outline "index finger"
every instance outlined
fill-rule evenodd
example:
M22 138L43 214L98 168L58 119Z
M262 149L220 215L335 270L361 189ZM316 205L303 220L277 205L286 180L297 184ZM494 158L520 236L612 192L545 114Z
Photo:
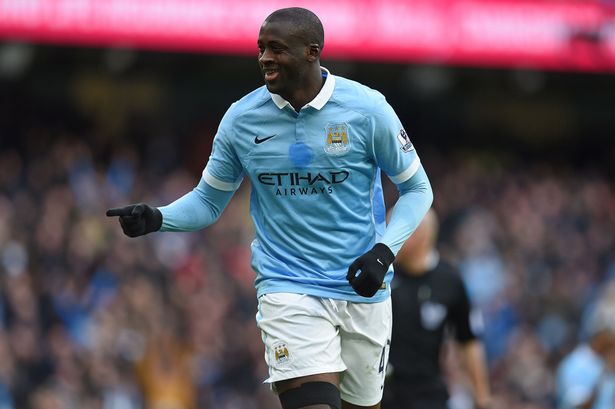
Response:
M107 217L122 216L126 216L130 215L132 211L132 207L119 207L115 208L107 209L106 214Z

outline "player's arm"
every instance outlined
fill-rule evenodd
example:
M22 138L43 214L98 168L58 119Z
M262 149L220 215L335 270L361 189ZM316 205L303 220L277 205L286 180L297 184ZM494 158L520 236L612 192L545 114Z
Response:
M389 267L393 263L395 256L408 236L415 230L431 205L433 196L430 184L424 171L419 163L418 168L410 179L398 184L400 196L394 207L390 221L381 239L376 243L372 249L354 261L349 268L347 278L352 286L359 295L370 297L374 295L381 286ZM357 275L358 270L362 273Z
M391 211L391 216L380 242L384 244L396 255L399 250L405 241L418 226L429 209L433 201L433 192L427 176L417 156L412 166L416 166L416 170L411 170L413 174L410 178L397 184L400 195L397 201Z
M484 347L481 341L477 339L473 339L464 343L458 344L459 353L473 388L475 407L479 409L486 409L490 407L491 400L487 366Z
M135 204L108 210L106 214L110 217L119 216L119 222L125 234L130 237L136 237L158 231L168 231L181 232L194 231L208 226L216 221L230 200L234 191L226 191L217 189L209 185L205 180L201 179L200 183L190 192L168 205L160 207L153 207L143 203Z
M142 203L108 210L106 216L119 216L119 221L125 234L132 238L157 231L194 231L210 225L216 221L230 200L234 192L239 186L243 177L243 170L233 147L232 139L233 105L223 118L214 140L212 152L200 182L193 190L168 205L157 208Z
M404 242L416 229L433 202L433 192L429 181L416 150L408 134L393 109L383 98L374 109L373 121L374 125L374 138L372 144L375 160L377 164L397 187L400 195L392 210L390 220L383 235L379 241L390 249L395 256Z
M233 195L234 191L219 190L211 186L202 178L199 184L190 192L168 205L158 208L162 215L162 222L160 231L194 231L208 226L215 222L229 202Z
M371 119L372 132L371 149L376 163L398 187L400 196L394 207L391 220L383 235L373 248L354 261L349 267L347 278L351 285L359 295L371 297L380 289L387 272L402 244L417 227L431 205L433 200L433 193L428 179L415 150L392 107L381 97L374 107Z
M476 409L489 408L491 403L491 398L488 371L488 366L483 341L479 338L483 331L483 322L482 315L479 309L472 307L467 290L460 276L458 270L450 285L454 288L457 294L456 301L452 311L450 320L454 328L457 347L458 352L473 389L475 404Z

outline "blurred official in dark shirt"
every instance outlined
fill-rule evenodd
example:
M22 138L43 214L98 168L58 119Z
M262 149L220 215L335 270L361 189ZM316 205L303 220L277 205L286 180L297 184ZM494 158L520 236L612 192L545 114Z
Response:
M390 376L386 387L383 409L448 409L449 394L441 365L443 344L449 333L455 339L458 352L473 388L475 408L488 408L490 396L486 362L482 343L478 337L481 326L480 314L472 309L465 286L457 269L441 259L435 247L438 227L438 220L434 211L430 210L417 229L401 248L395 262L395 276L392 287L393 315L393 325L389 367Z

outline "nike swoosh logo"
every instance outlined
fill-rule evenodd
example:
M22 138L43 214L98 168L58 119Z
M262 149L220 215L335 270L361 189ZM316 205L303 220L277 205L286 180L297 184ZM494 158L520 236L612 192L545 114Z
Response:
M276 134L265 137L261 138L260 138L257 136L255 137L254 142L255 144L259 144L264 142L278 135Z
M381 264L383 267L384 265L384 263L378 258L377 257L377 262Z

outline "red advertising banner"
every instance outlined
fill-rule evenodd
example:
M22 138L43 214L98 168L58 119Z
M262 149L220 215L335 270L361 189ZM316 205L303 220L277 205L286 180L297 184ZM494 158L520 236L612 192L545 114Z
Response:
M337 0L333 1L187 0L0 0L0 40L144 48L150 49L255 55L258 29L264 18L275 9L291 6L305 6L320 15L325 27L325 57L383 61L420 62L465 65L615 72L615 4L605 1L542 0Z

